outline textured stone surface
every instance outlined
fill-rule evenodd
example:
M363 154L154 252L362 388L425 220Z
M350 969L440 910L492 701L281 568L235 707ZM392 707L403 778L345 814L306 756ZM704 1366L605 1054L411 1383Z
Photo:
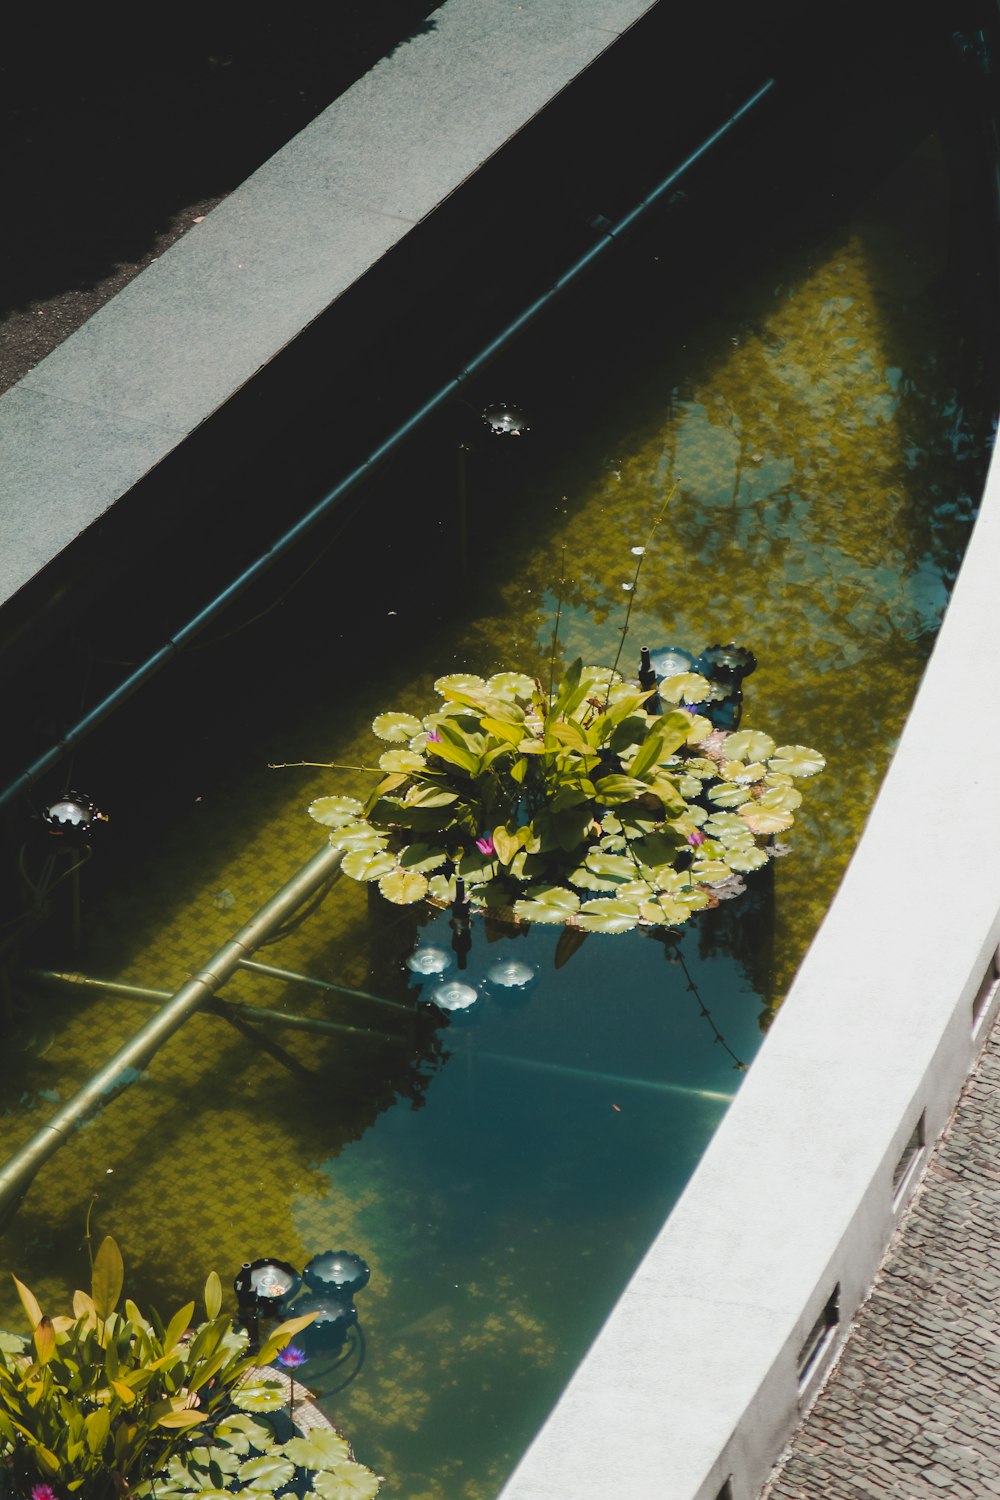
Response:
M954 1115L893 1238L871 1295L858 1315L839 1362L796 1434L765 1490L761 1500L871 1500L980 1497L1000 1494L1000 1328L997 1315L1000 1261L1000 1028L995 1027L975 1074L971 1075Z

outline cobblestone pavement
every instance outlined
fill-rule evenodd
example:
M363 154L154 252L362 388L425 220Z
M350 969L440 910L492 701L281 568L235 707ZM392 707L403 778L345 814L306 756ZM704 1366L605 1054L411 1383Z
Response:
M979 1500L1000 1492L1000 1025L994 1031L890 1245L871 1296L859 1312L840 1361L794 1438L762 1495L762 1500L920 1500Z

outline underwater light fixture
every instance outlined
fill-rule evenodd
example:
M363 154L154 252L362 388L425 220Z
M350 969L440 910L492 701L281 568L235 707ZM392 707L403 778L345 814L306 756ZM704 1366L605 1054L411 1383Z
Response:
M716 644L708 647L696 659L693 670L700 672L711 681L739 684L756 670L757 662L752 651L731 642L724 646Z
M350 1299L368 1283L371 1274L369 1265L356 1253L338 1250L324 1252L313 1257L304 1267L303 1280L310 1289L343 1298Z
M427 945L419 947L405 959L406 966L412 973L422 976L438 975L444 973L454 962L454 955L445 948Z
M49 832L54 836L66 838L76 842L84 842L89 838L96 824L108 821L107 816L99 811L91 799L77 792L68 790L43 810L42 818Z
M498 403L484 409L481 413L482 420L494 435L503 436L519 436L530 430L526 415L517 408L507 403Z
M478 998L478 992L474 987L457 980L437 984L429 993L426 998L440 1009L453 1012L466 1010L472 1006Z
M659 649L650 654L651 666L658 680L692 671L693 655L682 648L672 646Z
M499 959L486 970L486 980L489 985L508 991L514 990L524 991L537 979L537 969L533 966L520 958Z
M255 1323L258 1316L277 1316L282 1302L294 1294L303 1281L299 1273L289 1262L271 1258L262 1258L250 1263L244 1262L233 1283L241 1316L246 1322L248 1315Z

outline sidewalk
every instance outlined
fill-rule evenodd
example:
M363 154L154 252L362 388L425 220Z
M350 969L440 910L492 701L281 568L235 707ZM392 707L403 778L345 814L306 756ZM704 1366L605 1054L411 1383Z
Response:
M890 1246L869 1300L863 1306L838 1364L793 1440L760 1500L906 1500L977 1500L1000 1493L1000 1182L1000 1026L995 1028Z

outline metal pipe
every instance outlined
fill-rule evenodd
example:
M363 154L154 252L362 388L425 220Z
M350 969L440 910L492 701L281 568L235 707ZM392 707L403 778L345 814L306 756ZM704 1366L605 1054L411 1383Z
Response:
M67 751L75 746L177 654L249 586L349 494L429 416L453 396L473 376L661 198L773 88L776 81L770 78L623 218L601 234L600 240L568 269L547 292L538 297L455 376L426 401L365 459L171 638L71 728L0 793L0 809L56 765Z
M245 1003L221 1000L216 996L205 1002L203 1009L225 1019L232 1019L234 1015L248 1022L268 1022L280 1028L307 1030L327 1034L345 1034L365 1038L374 1037L391 1040L380 1033L346 1023L305 1016ZM39 982L96 989L109 994L150 1001L172 1000L172 991L103 979L74 972L35 969L25 971L26 977ZM282 973L260 965L263 972ZM238 966L242 968L256 967L245 961ZM405 1006L399 1005L398 1009L407 1010Z
M245 956L251 955L273 930L292 915L321 885L337 875L344 852L325 845L189 980L168 1001L53 1117L0 1168L0 1224L20 1201L39 1169L66 1141L73 1130L96 1109L134 1081L158 1048L222 987Z
M368 992L302 974L276 966L261 963L247 959L241 961L240 967L245 970L290 982L302 983L325 991L359 998L388 1007L409 1012L410 1008L401 1002L374 995Z

